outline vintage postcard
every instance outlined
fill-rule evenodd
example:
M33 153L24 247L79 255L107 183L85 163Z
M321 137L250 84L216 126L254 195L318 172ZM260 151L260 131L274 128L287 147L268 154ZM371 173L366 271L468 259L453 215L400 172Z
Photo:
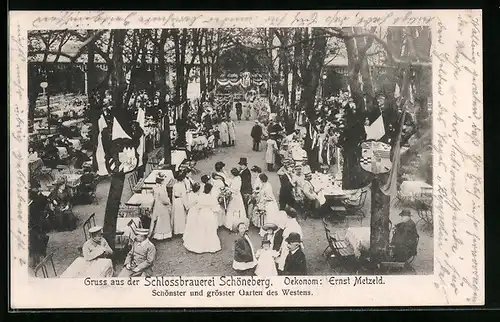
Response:
M11 304L13 309L95 308L326 307L484 305L484 242L482 52L482 18L480 10L384 11L248 11L180 12L113 11L9 12L10 226L10 258Z

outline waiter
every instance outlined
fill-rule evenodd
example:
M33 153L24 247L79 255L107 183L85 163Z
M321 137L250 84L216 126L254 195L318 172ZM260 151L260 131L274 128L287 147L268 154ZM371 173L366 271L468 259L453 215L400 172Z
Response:
M90 239L86 241L82 247L82 252L83 256L86 261L91 261L96 260L100 258L108 258L112 256L113 252L106 240L102 236L102 226L94 226L89 229Z
M129 252L126 258L123 269L120 273L118 277L129 277L148 276L152 276L152 268L156 253L156 248L147 237L149 229L137 228L135 232L136 234L136 239L132 246L132 248Z

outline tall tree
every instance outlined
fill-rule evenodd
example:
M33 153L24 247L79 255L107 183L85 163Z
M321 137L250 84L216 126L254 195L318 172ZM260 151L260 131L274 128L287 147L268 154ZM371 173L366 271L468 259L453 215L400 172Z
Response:
M308 118L313 123L316 119L315 99L320 79L320 75L324 62L326 54L326 49L327 41L323 28L313 28L312 33L313 38L312 55L306 70L303 81L304 87L303 93L302 93L305 105L305 111Z
M126 29L117 29L112 31L113 35L112 68L111 73L110 86L112 93L113 109L119 110L125 108L123 100L126 87L126 82L124 68L123 53L123 49L126 33ZM115 243L116 229L118 213L125 180L125 173L111 173L111 182L109 190L105 213L103 229L104 235L110 246L114 249Z

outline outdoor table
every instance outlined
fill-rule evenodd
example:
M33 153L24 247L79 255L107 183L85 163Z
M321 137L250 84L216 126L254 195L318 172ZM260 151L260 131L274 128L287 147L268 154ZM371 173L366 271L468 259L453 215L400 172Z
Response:
M87 261L82 257L78 257L60 276L60 278L74 278L97 277L112 277L113 273L113 267L111 259L105 258L101 258L91 261Z
M349 227L346 232L345 238L353 247L356 258L359 258L363 252L369 251L370 247L370 227Z
M62 124L62 126L66 127L70 127L74 125L81 124L83 119L79 118L81 119L76 119L64 121Z
M423 193L427 194L432 195L432 186L422 181L405 181L401 184L400 189L400 195L404 197L413 197L416 195L420 195Z
M125 204L125 205L130 206L136 206L141 208L145 208L150 210L153 208L154 202L154 196L153 194L141 193L135 193Z
M156 184L156 177L157 177L159 173L163 173L165 176L165 182L167 183L174 179L174 176L172 171L170 170L165 170L155 169L157 170L153 170L144 181L144 184L148 185L152 184Z

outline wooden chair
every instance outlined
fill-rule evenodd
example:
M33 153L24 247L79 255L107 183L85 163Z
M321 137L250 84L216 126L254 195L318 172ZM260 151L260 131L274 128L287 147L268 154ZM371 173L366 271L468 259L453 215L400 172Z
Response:
M421 221L423 221L427 228L428 227L432 227L433 225L433 217L432 210L427 207L424 207L417 209L417 216L418 214L419 219L416 224L417 224Z
M127 179L131 190L134 191L134 187L135 187L137 183L137 179L138 177L137 172L133 172Z
M328 258L331 254L332 251L333 253L333 245L330 237L332 233L331 232L329 225L326 220L326 217L322 217L323 225L325 231L326 239L328 244L326 248L324 250L322 254L324 256L326 255L329 250L330 252L327 257Z
M365 214L364 207L368 191L364 189L363 189L358 199L354 202L350 202L344 201L343 203L346 209L346 217L350 218L354 218L359 220L361 225L363 220L366 216Z
M124 206L122 207L120 207L118 213L118 217L127 218L129 218L140 217L141 213L140 208L136 207L132 207Z
M87 241L90 237L89 229L92 227L96 226L95 213L92 213L88 218L83 224L82 227L84 235L85 241Z
M329 248L331 252L328 257L330 261L330 265L333 266L332 261L336 260L338 265L343 268L347 268L350 273L357 273L359 267L355 255L354 249L352 245L346 240L342 238L336 233L329 233L327 237ZM334 270L336 269L332 267Z
M35 277L41 277L46 278L57 277L57 274L53 260L53 253L51 253L48 255L35 267L34 272ZM53 270L53 276L49 275L49 269ZM42 276L38 276L41 272Z
M132 189L133 192L136 193L140 193L144 184L145 179L143 178L141 179L136 183Z

